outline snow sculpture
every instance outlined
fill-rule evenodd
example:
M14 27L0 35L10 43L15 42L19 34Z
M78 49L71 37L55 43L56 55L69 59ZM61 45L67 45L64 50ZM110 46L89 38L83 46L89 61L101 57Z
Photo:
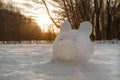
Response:
M86 21L81 23L78 30L72 30L71 25L68 21L66 21L62 23L60 27L60 32L56 38L53 44L53 55L52 60L68 61L77 61L84 62L88 61L92 54L93 54L94 50L93 44L90 39L90 35L92 32L92 24L90 22Z

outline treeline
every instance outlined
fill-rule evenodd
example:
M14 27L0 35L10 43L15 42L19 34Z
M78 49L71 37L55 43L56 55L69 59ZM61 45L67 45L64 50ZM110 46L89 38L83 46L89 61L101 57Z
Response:
M52 32L49 32L50 34L42 32L40 28L36 22L32 19L23 15L18 11L17 10L16 8L10 5L5 4L0 1L0 41L3 41L3 43L7 41L9 42L10 41L16 41L20 43L22 42L20 41L36 40L52 40L54 39L56 34ZM54 37L51 37L49 36L53 36L54 34Z
M118 0L55 0L49 1L47 2L55 7L56 7L53 12L55 16L51 15L51 13L49 10L49 6L45 3L48 1L44 0L41 0L40 5L43 1L43 3L45 6L48 13L48 14L53 22L58 28L59 26L59 25L62 21L67 20L71 22L72 26L74 29L78 29L80 22L85 21L90 21L93 25L93 32L91 36L92 40L111 40L113 39L120 40L120 1ZM0 1L0 41L4 41L2 42L9 41L16 41L20 43L22 42L20 41L25 41L42 40L46 40L51 41L49 40L54 40L56 36L56 34L54 31L50 30L46 33L42 32L42 31L37 23L32 19L21 14L19 10L11 5L2 3L2 1ZM52 28L52 26L49 27Z
M57 7L57 9L52 12L56 13L55 17L56 15L60 16L54 19L54 15L52 20L57 23L58 21L58 24L62 22L61 21L65 20L69 20L71 22L72 26L74 29L78 29L78 27L80 23L80 22L85 21L90 21L93 25L93 34L91 36L92 40L110 40L115 39L120 40L120 0L53 0L53 2L42 0L45 5L50 16L51 16L49 12L49 6L46 5L46 3L48 3L54 6L55 7Z

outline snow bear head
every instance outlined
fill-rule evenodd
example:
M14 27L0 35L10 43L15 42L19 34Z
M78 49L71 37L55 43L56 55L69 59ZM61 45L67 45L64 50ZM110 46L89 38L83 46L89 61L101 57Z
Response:
M66 21L62 23L60 27L60 32L56 38L53 44L53 58L57 58L64 61L69 61L73 60L71 61L82 60L88 60L90 56L93 52L93 45L92 47L91 42L90 37L89 37L92 32L92 25L91 23L87 21L80 23L79 29L77 30L75 30L71 28L71 24L67 21Z

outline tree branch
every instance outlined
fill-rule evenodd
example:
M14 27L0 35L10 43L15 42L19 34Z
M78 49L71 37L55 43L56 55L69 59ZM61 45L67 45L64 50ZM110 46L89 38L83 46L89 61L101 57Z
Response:
M45 1L46 0L42 0L42 1L44 4L48 14L50 18L57 28L58 27L60 26L58 25L57 24L52 17L50 13L47 5Z

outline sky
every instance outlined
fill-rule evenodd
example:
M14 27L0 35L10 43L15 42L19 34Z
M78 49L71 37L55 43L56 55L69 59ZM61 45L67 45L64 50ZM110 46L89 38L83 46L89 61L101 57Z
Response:
M7 3L11 4L16 7L16 8L20 10L21 13L27 16L29 16L33 18L34 20L35 18L35 20L43 31L47 32L49 25L53 23L52 22L49 17L46 11L46 10L45 6L39 3L36 3L31 0L2 0L6 3ZM54 8L52 5L48 4L49 10L51 13ZM54 27L55 30L58 30L56 29L58 28Z

